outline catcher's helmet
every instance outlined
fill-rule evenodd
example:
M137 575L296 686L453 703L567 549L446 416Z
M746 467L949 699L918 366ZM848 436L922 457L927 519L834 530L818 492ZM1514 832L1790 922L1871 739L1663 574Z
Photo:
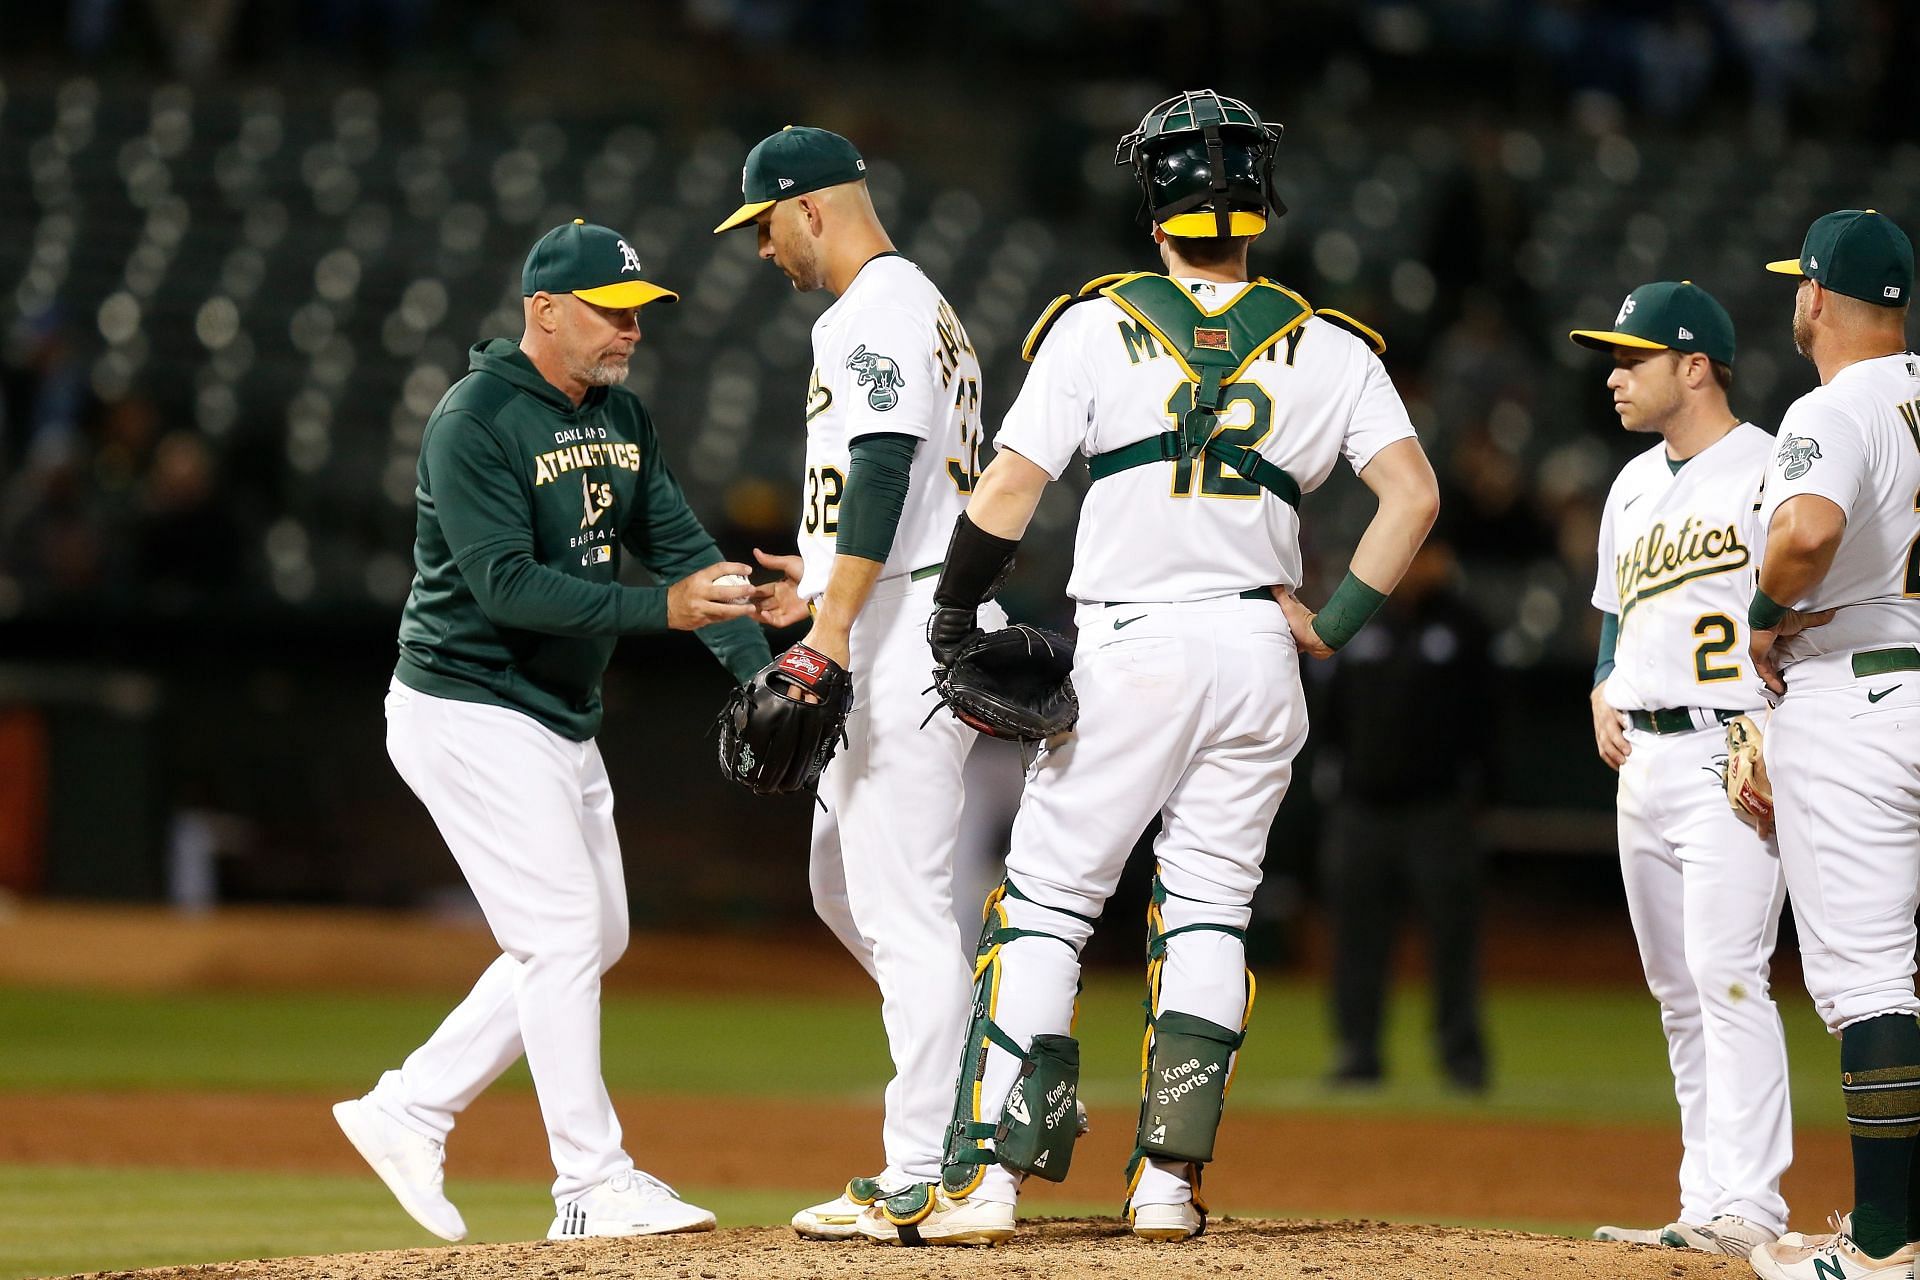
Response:
M1142 189L1149 218L1171 236L1193 238L1255 234L1264 229L1269 207L1277 217L1287 212L1272 186L1273 155L1284 130L1277 124L1266 124L1248 104L1210 90L1184 92L1153 107L1116 147L1115 165L1131 167Z

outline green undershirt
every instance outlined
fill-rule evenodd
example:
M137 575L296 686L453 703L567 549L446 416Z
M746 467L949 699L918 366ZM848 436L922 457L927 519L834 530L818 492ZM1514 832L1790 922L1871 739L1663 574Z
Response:
M860 437L851 443L848 481L840 506L836 553L884 563L890 554L909 488L913 456L920 440L912 436L898 433L877 433Z

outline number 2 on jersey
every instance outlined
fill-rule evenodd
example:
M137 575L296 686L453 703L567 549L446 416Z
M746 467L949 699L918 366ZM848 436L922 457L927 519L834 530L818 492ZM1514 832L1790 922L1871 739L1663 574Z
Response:
M1251 420L1243 425L1225 427L1214 434L1225 443L1241 448L1257 448L1272 431L1272 400L1264 388L1254 382L1236 382L1223 389L1220 417L1225 418L1235 405L1244 404L1249 407ZM1258 485L1229 470L1221 460L1210 455L1202 455L1200 494L1208 498L1258 499L1263 492ZM1195 383L1185 382L1175 387L1165 407L1177 426L1194 406ZM1190 497L1193 485L1194 459L1183 458L1176 460L1171 493L1176 497Z
M1710 683L1738 679L1741 674L1739 665L1716 665L1709 660L1733 650L1737 640L1736 624L1724 614L1710 614L1701 617L1694 625L1693 634L1697 637L1705 637L1712 633L1718 633L1714 639L1704 639L1694 654L1697 683Z
M836 536L838 526L837 513L844 486L842 474L834 467L817 467L807 469L807 502L803 525L806 533Z

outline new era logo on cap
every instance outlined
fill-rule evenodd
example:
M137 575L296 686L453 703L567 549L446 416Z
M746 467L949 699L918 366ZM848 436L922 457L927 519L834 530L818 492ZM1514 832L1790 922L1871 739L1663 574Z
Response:
M795 185L794 180L782 177L777 180L779 188L783 190L790 188Z
M1819 264L1818 259L1810 255L1808 259L1807 267L1809 271L1815 271L1819 270Z
M1679 340L1688 341L1692 340L1695 335L1687 328L1682 326L1677 329L1677 336Z

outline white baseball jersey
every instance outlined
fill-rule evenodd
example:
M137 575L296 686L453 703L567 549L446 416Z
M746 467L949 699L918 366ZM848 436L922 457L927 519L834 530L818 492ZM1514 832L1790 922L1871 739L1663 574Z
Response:
M1773 436L1744 422L1673 472L1663 441L1635 457L1623 469L1610 490L1602 518L1593 606L1621 619L1615 669L1606 684L1605 700L1618 710L1654 710L1676 707L1747 710L1760 706L1759 683L1748 653L1746 615L1762 550L1756 506Z
M1138 466L1095 482L1083 503L1068 594L1078 601L1186 602L1231 595L1254 586L1301 584L1302 568L1297 510L1212 458ZM1103 297L1070 306L1047 337L996 438L996 448L1015 450L1057 479L1075 454L1108 452L1173 429L1192 404L1193 386L1177 361L1111 300ZM1415 434L1406 410L1379 360L1358 337L1324 320L1312 317L1254 361L1243 377L1224 389L1221 418L1228 441L1253 446L1309 492L1323 483L1341 452L1358 473L1382 447ZM1248 286L1181 278L1207 310L1222 310Z
M928 278L906 258L892 252L868 261L848 288L812 326L814 365L807 401L806 487L798 543L805 564L798 594L811 601L825 592L836 551L840 504L848 475L851 442L871 434L904 434L920 439L906 499L881 581L939 563L978 473L981 442L980 371L977 355L952 307Z
M1840 609L1832 621L1789 638L1784 649L1788 663L1825 653L1920 641L1920 356L1905 352L1855 363L1795 402L1783 420L1766 480L1760 515L1765 529L1783 501L1803 493L1826 497L1846 512L1847 522L1831 568L1809 597L1788 603L1801 610Z

